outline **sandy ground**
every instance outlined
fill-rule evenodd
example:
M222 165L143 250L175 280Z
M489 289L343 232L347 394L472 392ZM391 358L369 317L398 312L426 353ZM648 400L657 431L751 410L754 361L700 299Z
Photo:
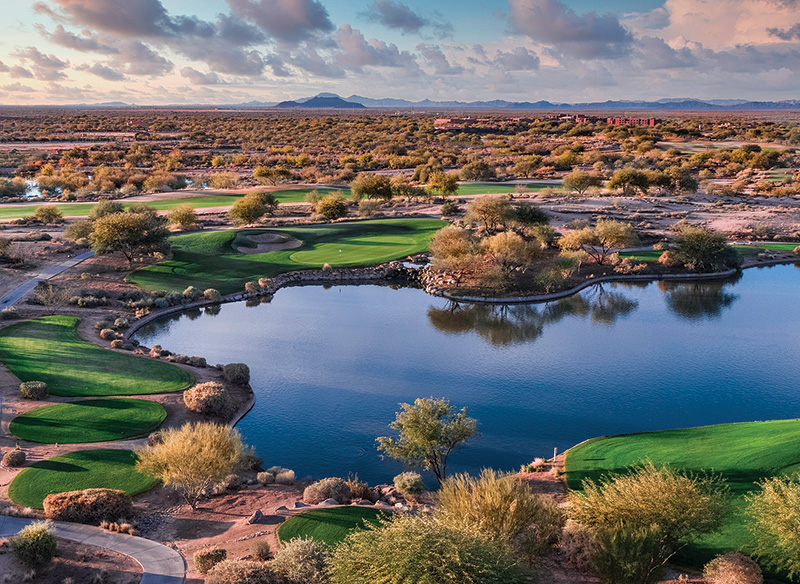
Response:
M0 544L0 584L16 584L22 582L28 582L32 584L61 584L71 578L74 584L89 584L99 577L106 577L99 582L118 584L136 584L141 580L142 572L141 566L134 560L128 556L105 549L59 539L57 555L50 565L37 572L29 579L25 576L30 572L9 551L7 546Z
M260 233L262 234L250 235L246 238L257 244L256 247L249 247L241 246L237 247L237 251L244 254L258 254L289 249L294 249L302 245L302 241L295 238L285 236L278 233Z

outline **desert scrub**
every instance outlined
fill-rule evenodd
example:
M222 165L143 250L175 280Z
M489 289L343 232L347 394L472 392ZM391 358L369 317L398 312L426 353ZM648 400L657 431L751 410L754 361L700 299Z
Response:
M254 542L252 549L252 556L257 560L261 561L265 561L269 560L272 556L271 549L268 541L264 540Z
M19 387L22 398L32 400L44 400L49 394L47 385L45 382L37 381L22 382Z
M206 584L286 584L281 576L272 570L266 563L256 561L226 560L211 568L206 579Z
M113 521L131 517L133 513L132 498L121 490L95 488L82 490L71 491L48 495L43 502L45 516L49 519L81 523L97 523L103 521Z
M419 495L425 492L425 486L421 476L419 473L411 472L404 472L394 477L393 483L398 492L405 497Z
M329 583L328 572L329 552L324 545L310 538L295 538L282 546L271 564L273 570L291 582L296 582L306 584L325 584Z
M235 385L247 385L250 380L250 371L248 366L244 363L231 363L223 366L223 376L226 381Z
M212 302L219 302L221 299L221 294L216 289L210 288L203 291L203 296L204 300Z
M350 487L347 482L340 478L330 477L316 482L305 488L303 496L303 501L308 504L317 504L328 499L333 499L342 505L351 502L351 496Z
M29 568L42 568L51 562L57 551L57 543L50 522L41 521L26 526L15 536L10 539L10 548L15 557Z
M186 407L193 412L208 416L213 416L226 417L230 412L232 405L229 393L220 383L211 381L198 384L184 392L183 396Z
M751 558L739 552L732 552L716 557L704 566L703 573L704 579L710 584L763 584L763 577L759 565Z
M266 486L275 483L275 474L265 471L263 472L259 472L256 477L258 481L262 486Z
M226 560L227 558L227 552L225 549L215 548L207 548L194 553L193 560L195 567L199 573L206 574L218 564Z
M24 465L26 461L26 455L24 451L18 447L7 452L3 457L2 462L4 466L13 468L16 467L20 467Z

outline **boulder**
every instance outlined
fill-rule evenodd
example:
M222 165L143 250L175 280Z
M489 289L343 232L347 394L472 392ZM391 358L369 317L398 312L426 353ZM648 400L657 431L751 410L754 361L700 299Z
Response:
M247 524L256 524L260 523L263 519L263 514L261 510L256 510L247 520Z

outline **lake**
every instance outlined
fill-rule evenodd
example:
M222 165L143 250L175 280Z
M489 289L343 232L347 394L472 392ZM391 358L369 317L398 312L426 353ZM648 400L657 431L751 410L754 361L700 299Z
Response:
M161 319L140 330L135 337L147 346L157 343L174 352L207 357L209 363L247 362L257 401L253 410L237 425L247 443L256 447L266 466L280 465L294 469L299 477L347 476L351 472L372 483L388 482L403 468L397 463L379 458L374 438L392 433L388 427L400 403L420 397L444 397L479 420L479 436L452 455L449 470L475 472L486 466L511 471L538 456L547 457L594 436L741 421L800 417L800 315L799 307L800 269L789 265L746 270L740 277L729 281L597 285L567 299L546 304L501 306L455 304L415 289L374 286L310 286L281 289L269 303L236 303Z

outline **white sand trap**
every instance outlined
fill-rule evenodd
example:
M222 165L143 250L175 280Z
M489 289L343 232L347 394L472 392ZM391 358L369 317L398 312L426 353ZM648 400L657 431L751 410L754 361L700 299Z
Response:
M241 246L237 247L237 252L245 254L258 254L276 251L296 248L302 246L302 241L289 236L276 233L272 233L266 232L247 236L247 239L257 244L256 247L249 247Z

